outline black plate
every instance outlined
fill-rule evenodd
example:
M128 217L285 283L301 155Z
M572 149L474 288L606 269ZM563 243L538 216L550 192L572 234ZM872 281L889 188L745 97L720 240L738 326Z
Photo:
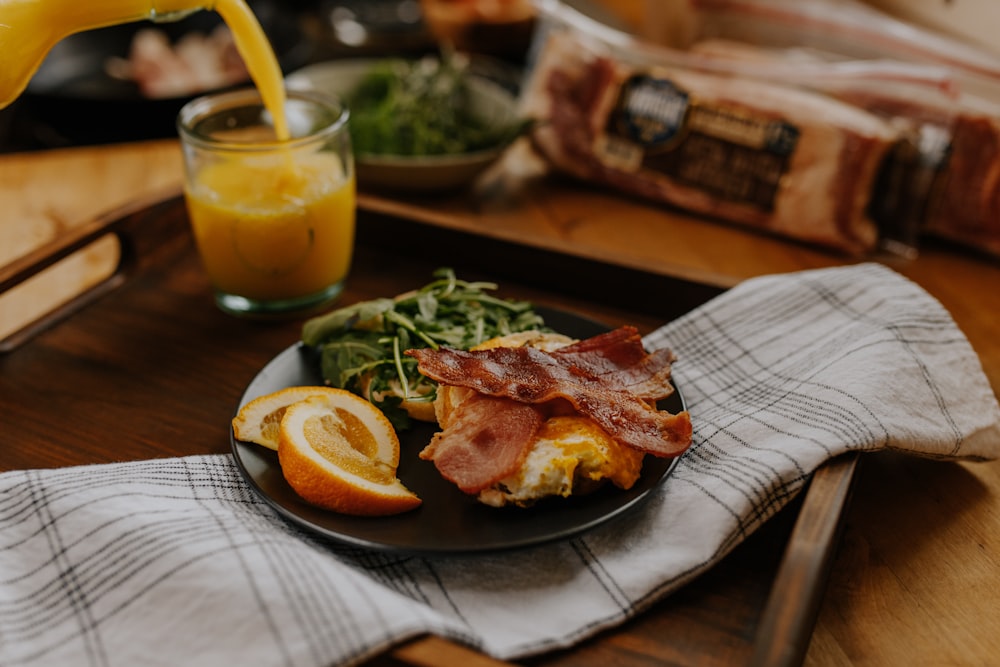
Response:
M402 482L424 501L415 511L388 517L352 517L317 508L302 501L284 480L275 451L231 438L236 462L253 489L288 520L302 527L338 541L375 549L421 553L467 553L523 547L578 534L630 509L660 483L678 460L647 456L639 481L627 492L609 485L587 496L547 499L530 508L494 508L478 503L441 477L432 463L418 459L418 453L429 441L437 425L420 424L400 434L401 456L397 473ZM242 395L240 406L258 396L290 386L323 384L313 350L297 343L284 350L261 370ZM605 325L562 311L537 308L549 327L577 338L585 338L608 330ZM685 407L679 390L660 404L661 409L677 412Z

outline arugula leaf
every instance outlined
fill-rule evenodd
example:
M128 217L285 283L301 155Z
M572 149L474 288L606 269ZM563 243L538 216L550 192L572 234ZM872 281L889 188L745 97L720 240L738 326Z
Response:
M353 327L358 323L364 323L375 322L380 316L394 307L394 300L386 297L365 302L362 302L333 311L327 314L310 319L304 325L302 335L302 341L308 345L317 345L331 336Z
M306 321L302 330L302 343L320 349L320 371L325 381L332 386L348 389L370 400L384 412L397 429L409 428L410 420L402 406L402 395L412 400L434 401L436 384L419 373L416 360L403 354L406 349L448 347L468 349L494 337L527 330L549 330L529 302L502 299L488 293L498 288L494 283L459 280L451 268L440 268L433 273L434 280L420 289L392 298L381 298L349 305Z
M351 112L349 128L355 153L408 156L452 155L505 146L530 128L531 121L519 120L499 126L485 121L474 114L469 83L470 74L467 59L453 53L444 53L441 58L430 56L417 60L387 59L373 65L355 89L345 96Z

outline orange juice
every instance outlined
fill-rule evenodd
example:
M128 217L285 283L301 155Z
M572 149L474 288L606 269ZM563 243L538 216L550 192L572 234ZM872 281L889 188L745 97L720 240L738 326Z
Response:
M353 171L346 173L336 156L319 153L302 155L273 153L255 164L245 160L207 165L190 182L187 193L189 216L206 271L217 291L257 301L290 300L310 297L341 283L349 271L354 239L355 187ZM287 169L289 156L295 168Z
M207 96L187 105L179 118L186 173L186 194L192 226L205 268L215 288L217 304L229 312L250 314L290 311L328 301L339 292L348 271L353 247L355 199L354 169L346 126L346 110L333 108L327 101L299 99L291 106L279 64L264 32L245 0L0 0L0 52L5 60L0 70L0 109L8 104L21 92L48 52L64 36L87 29L145 19L170 20L200 9L214 8L225 22L260 96L253 106L212 110L231 123L240 123L248 108L258 109L252 130L266 132L262 137L229 137L227 128L212 127L203 113L204 126L195 126L193 106L213 104L225 95ZM289 127L289 112L307 125L294 139ZM258 113L261 103L268 113Z
M263 30L253 13L244 0L216 0L213 6L232 32L235 44L253 81L260 92L264 105L271 113L274 119L274 128L278 139L286 141L289 137L288 126L284 111L284 105L286 97L282 73L277 59Z

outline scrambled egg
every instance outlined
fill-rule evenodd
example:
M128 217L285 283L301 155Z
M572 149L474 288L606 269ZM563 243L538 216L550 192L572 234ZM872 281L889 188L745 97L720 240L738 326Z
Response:
M590 419L579 416L557 416L548 419L540 429L524 463L519 470L478 495L478 501L497 507L509 504L525 507L546 496L567 496L591 491L607 480L624 489L630 488L639 477L644 455L640 452L617 443Z

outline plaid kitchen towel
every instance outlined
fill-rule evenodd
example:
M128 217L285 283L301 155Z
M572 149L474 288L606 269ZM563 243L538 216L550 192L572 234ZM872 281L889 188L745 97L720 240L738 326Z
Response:
M313 666L355 664L410 636L430 632L453 638L500 658L516 658L571 644L634 615L714 565L798 493L817 466L842 452L892 449L942 459L992 459L1000 452L1000 409L973 350L942 306L912 282L877 264L863 265L751 279L647 337L647 347L671 346L679 356L673 373L687 400L695 428L693 445L658 490L628 514L575 538L523 550L458 557L419 557L370 551L321 539L284 521L254 495L229 457L216 455L50 470L16 471L0 475L0 665L235 665Z

